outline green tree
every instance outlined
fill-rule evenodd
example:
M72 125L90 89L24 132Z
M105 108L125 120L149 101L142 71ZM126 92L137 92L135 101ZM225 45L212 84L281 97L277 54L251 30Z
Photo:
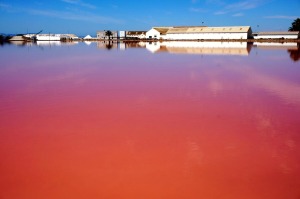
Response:
M106 35L109 39L110 41L110 39L113 34L110 30L107 30L105 33L105 37Z
M298 19L295 19L293 23L292 24L292 25L289 29L289 31L300 31L300 18L296 18Z

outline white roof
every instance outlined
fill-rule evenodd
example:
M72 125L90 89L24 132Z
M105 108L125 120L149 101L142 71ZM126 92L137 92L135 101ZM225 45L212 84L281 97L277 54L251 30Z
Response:
M89 39L93 38L89 35L88 35L83 38L85 39Z

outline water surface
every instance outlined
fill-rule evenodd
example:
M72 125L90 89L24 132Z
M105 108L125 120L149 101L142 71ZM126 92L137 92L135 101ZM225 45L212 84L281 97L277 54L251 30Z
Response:
M237 43L208 43L201 42L197 45L186 43L140 43L120 44L99 42L63 44L46 42L26 45L5 45L0 47L1 64L0 75L0 198L45 199L59 198L152 199L202 198L237 199L300 199L300 63L295 56L299 50L297 45L268 45Z

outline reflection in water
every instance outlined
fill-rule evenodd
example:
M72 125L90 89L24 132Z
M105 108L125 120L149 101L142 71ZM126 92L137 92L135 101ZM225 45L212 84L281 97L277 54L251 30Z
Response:
M254 199L272 199L299 198L300 176L300 95L299 67L294 67L295 63L290 61L285 51L272 51L256 48L259 56L252 54L245 56L217 56L214 50L225 47L211 47L212 56L189 56L164 53L152 54L145 50L145 46L155 50L155 44L136 43L124 44L111 42L112 50L97 50L97 46L106 49L107 43L98 42L88 46L83 43L65 48L54 45L42 51L36 45L21 49L10 44L1 47L0 89L0 198L48 199L53 198L68 198L81 199L85 198L136 199L145 198L178 199L187 198ZM179 48L181 54L187 47L197 50L198 47L179 46L183 43L159 45L158 51L178 52L173 48ZM232 44L232 48L248 49L243 43ZM118 51L113 49L137 48L136 50Z
M162 52L191 54L217 54L222 55L220 54L227 55L249 55L249 54L251 50L251 44L246 42L149 42L151 43L147 43L146 48L152 52Z
M293 42L294 43L283 43L285 42L278 43L274 42L270 43L264 42L256 42L255 41L254 46L261 49L270 50L297 50L298 48L297 43Z
M290 54L290 58L294 61L299 61L300 57L300 43L294 43L296 42L290 43L270 43L261 43L257 42L253 45L261 49L270 50L288 50L286 51Z
M300 43L298 43L297 48L298 49L288 49L289 55L290 53L290 58L294 61L296 62L300 60Z
M112 41L98 41L97 43L97 47L100 48L106 49L109 50L118 48L118 42Z

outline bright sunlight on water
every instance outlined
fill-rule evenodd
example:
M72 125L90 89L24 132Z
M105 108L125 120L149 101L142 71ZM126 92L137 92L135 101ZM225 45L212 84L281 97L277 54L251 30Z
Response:
M88 198L117 199L217 199L300 199L300 72L299 49L298 44L202 42L128 43L105 43L101 42L57 43L42 42L35 44L7 44L0 47L1 66L0 75L0 198L7 199L84 199Z

